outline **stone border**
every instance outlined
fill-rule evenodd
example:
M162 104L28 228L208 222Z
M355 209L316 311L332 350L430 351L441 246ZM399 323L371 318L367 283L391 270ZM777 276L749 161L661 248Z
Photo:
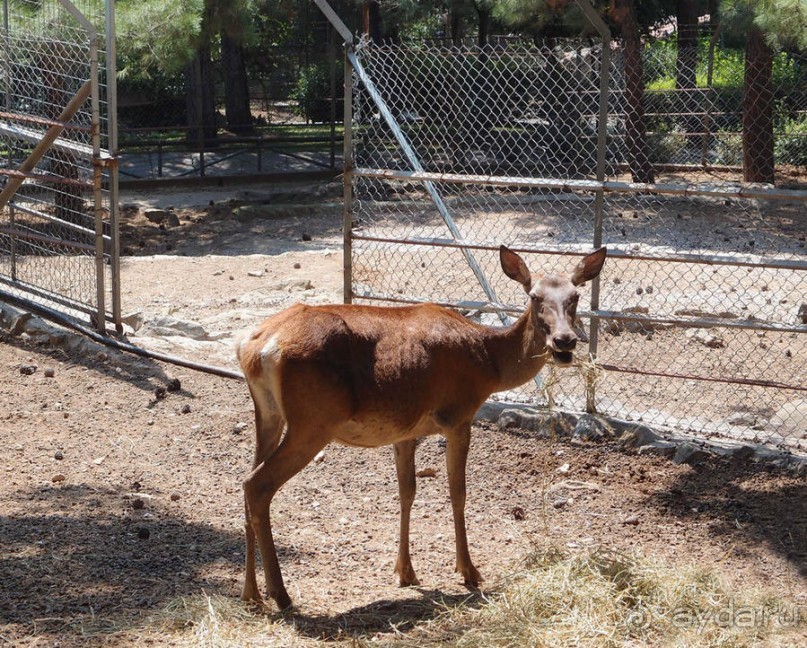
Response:
M574 442L615 440L621 447L635 449L639 455L654 455L670 458L674 463L695 465L710 457L720 457L761 462L789 470L800 476L807 476L807 456L794 454L761 444L746 444L724 440L705 439L650 427L644 424L599 415L581 414L556 409L551 411L516 403L487 401L477 413L476 419L496 423L503 427L519 428L535 432L540 436L546 437L553 433L559 437L570 439Z
M537 433L537 436L548 437L551 433L577 442L590 441L594 442L614 439L621 447L635 449L641 455L655 455L671 458L674 463L694 465L709 457L722 457L763 462L790 470L800 476L807 475L807 456L788 453L769 446L699 438L668 430L655 429L643 424L599 415L581 414L556 409L551 411L516 403L488 401L477 411L476 420L493 422L505 427L516 427ZM64 349L72 353L104 353L120 355L124 352L103 345L16 307L0 302L0 328L13 336L26 336L36 342Z

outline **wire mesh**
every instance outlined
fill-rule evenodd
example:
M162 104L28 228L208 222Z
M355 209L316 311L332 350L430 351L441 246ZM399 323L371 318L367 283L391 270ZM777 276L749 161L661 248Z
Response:
M607 140L597 142L603 51L598 43L560 42L542 46L516 39L498 39L488 47L407 47L359 43L356 62L368 75L354 75L351 263L353 299L392 302L433 301L454 306L484 324L497 324L494 308L461 252L470 249L508 313L518 313L525 301L522 288L501 274L497 250L501 242L521 250L533 273L567 270L600 238L612 254L600 278L598 308L579 313L584 320L598 316L596 362L606 370L595 386L586 363L506 395L499 398L584 411L592 396L598 412L701 434L768 443L792 450L807 451L807 256L807 192L767 186L752 198L742 197L750 164L765 167L764 153L742 151L748 131L747 108L743 106L744 55L717 49L711 37L703 37L694 56L681 57L669 43L646 45L639 58L640 87L628 87L637 74L624 67L637 64L620 43L609 48ZM771 94L769 162L779 185L807 180L802 158L807 142L795 127L805 116L804 70L794 68L788 55L780 55L777 92ZM453 234L426 187L426 175L460 234ZM598 153L604 156L608 183L595 182ZM414 150L424 173L413 167L405 145Z
M108 146L108 107L104 77L106 25L103 4L92 2L73 2L81 16L72 15L72 8L62 3L21 0L3 4L2 47L4 60L0 69L0 93L3 97L0 119L0 176L4 185L23 178L23 182L0 212L0 286L19 296L94 313L99 304L96 256L96 209L105 212L105 255L109 261L110 225L108 216L111 211L108 174L99 167L100 146ZM48 137L48 131L55 135L42 156L36 156L37 146ZM93 141L93 115L95 111L100 129L98 142ZM94 78L92 58L97 55L101 72ZM91 83L98 83L98 103L95 110ZM103 188L97 197L94 190L97 177ZM77 111L67 108L78 97Z

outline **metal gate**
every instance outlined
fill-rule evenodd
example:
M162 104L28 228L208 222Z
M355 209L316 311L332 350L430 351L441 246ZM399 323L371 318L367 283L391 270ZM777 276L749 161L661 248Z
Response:
M120 327L120 305L117 215L117 178L114 153L116 149L115 118L114 4L77 0L3 0L0 82L0 257L0 291L21 300L53 307L79 319L89 319L102 332L108 319Z
M388 303L439 302L491 325L522 308L524 295L499 269L497 249L502 242L522 253L533 271L564 269L593 247L608 245L610 259L589 293L589 308L577 314L588 324L590 361L580 363L577 370L549 371L542 382L497 397L582 412L595 411L621 419L731 440L768 443L787 450L807 451L807 192L741 183L735 158L743 107L730 105L741 94L714 86L712 58L703 80L687 88L635 97L627 77L636 73L637 53L611 41L610 33L586 0L577 1L602 36L594 41L543 44L501 37L482 49L474 44L411 47L356 41L323 0L315 0L341 33L346 45L345 168L345 299ZM799 87L775 109L800 120ZM655 177L637 181L649 168Z

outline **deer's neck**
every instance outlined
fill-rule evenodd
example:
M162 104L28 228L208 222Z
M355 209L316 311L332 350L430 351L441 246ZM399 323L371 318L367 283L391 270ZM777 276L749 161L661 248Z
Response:
M488 347L491 358L497 364L499 383L496 391L510 389L523 384L531 379L541 370L547 359L545 333L536 330L532 323L529 309L524 313L513 325L504 328L490 329L491 333L488 342Z

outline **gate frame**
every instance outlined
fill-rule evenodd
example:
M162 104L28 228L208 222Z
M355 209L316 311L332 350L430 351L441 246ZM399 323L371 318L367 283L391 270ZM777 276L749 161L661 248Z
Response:
M8 206L10 224L14 224L14 208L13 197L47 151L54 147L67 149L89 159L92 169L92 186L94 219L96 294L95 313L91 316L99 332L106 333L106 319L111 319L117 331L122 333L121 310L117 154L117 111L114 0L105 0L105 39L106 53L108 146L106 151L101 148L101 129L99 51L100 38L97 27L69 0L58 0L59 4L76 20L87 36L87 53L89 61L89 77L72 97L56 120L48 121L49 128L42 135L9 125L4 128L14 135L36 143L34 149L15 171L9 170L8 179L0 194L0 209ZM60 139L61 132L71 127L69 122L89 98L91 105L91 147ZM19 290L67 306L77 306L68 300L36 286L19 283L16 276L15 233L13 226L7 233L11 240L11 282ZM110 276L111 314L106 313L106 254L110 255ZM108 174L109 207L104 207L103 180L105 170ZM8 34L9 1L3 0L4 31ZM86 250L86 244L68 242L59 240L59 244ZM109 216L110 234L104 234L105 215ZM92 308L85 304L86 310L91 313Z

